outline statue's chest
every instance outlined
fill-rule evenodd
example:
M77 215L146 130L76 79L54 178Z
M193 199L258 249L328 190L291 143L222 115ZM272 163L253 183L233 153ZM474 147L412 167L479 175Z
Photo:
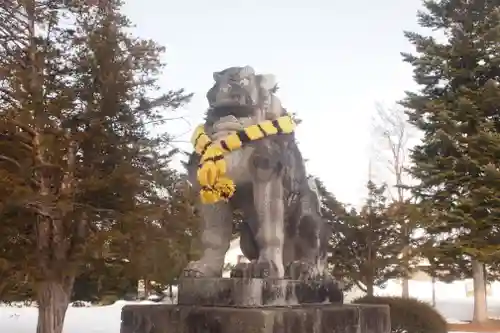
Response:
M226 154L225 157L227 169L226 173L228 177L234 181L237 185L251 181L251 174L250 169L251 159L254 151L254 147L248 146Z

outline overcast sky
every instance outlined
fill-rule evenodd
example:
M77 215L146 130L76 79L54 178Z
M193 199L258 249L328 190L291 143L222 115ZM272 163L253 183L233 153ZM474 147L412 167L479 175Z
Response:
M167 128L181 140L188 140L195 125L199 123L207 106L205 94L212 84L212 72L231 66L251 65L260 73L271 73L276 75L280 88L278 95L287 109L296 112L303 122L296 131L301 149L308 161L308 171L322 179L330 190L342 201L357 205L364 199L371 148L370 121L375 111L376 101L391 106L402 97L405 89L414 90L411 67L401 61L400 51L413 51L403 35L403 30L421 31L416 22L416 12L421 6L420 0L357 1L353 2L318 0L301 1L297 0L214 0L208 1L194 0L174 1L152 0L128 0L125 7L127 15L137 25L136 32L139 36L151 38L168 48L164 59L169 63L161 82L165 89L185 88L196 95L183 114L189 122L177 121L170 124ZM180 143L183 149L190 149L189 145Z

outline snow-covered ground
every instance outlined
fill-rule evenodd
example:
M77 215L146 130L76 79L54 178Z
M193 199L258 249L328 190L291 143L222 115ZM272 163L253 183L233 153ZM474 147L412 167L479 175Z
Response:
M126 304L138 304L133 302L119 301L110 306L76 307L69 307L65 323L64 333L119 333L121 308ZM467 297L462 284L451 285L438 283L436 287L436 307L449 321L455 323L470 320L472 315L473 301L471 297ZM33 307L0 306L0 332L13 333L31 333L36 331L37 309ZM432 285L428 282L411 281L410 288L411 295L420 299L431 302L432 296ZM488 298L489 315L493 318L500 318L500 300L494 296ZM377 290L377 294L384 295L400 295L401 286L396 282L389 282L386 288ZM359 296L355 293L347 296L347 300ZM151 304L151 301L146 301L139 304Z
M110 306L94 307L69 307L65 322L64 333L118 333L120 329L120 312L125 302L118 302ZM35 307L21 307L23 308L0 306L0 332L11 333L32 333L36 332L37 310Z

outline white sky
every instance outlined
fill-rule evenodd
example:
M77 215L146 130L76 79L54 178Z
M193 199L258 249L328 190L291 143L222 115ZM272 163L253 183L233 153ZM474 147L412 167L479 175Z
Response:
M139 36L153 39L167 47L165 58L168 64L162 82L165 90L183 88L196 94L184 113L188 122L176 121L168 125L168 130L178 136L179 141L188 141L192 130L200 121L207 106L205 94L212 84L212 72L231 66L251 65L260 73L273 73L281 86L278 95L287 109L296 112L303 121L297 131L301 149L308 161L308 171L322 179L330 190L343 202L358 205L364 197L371 152L370 121L375 112L375 102L381 102L389 107L402 97L404 90L415 89L410 66L401 61L400 51L413 51L403 35L403 30L422 31L417 25L416 12L421 6L419 0L397 0L345 2L321 0L268 0L214 0L210 1L190 0L171 2L156 0L126 0L125 12L137 27L135 31ZM183 149L191 149L187 143L178 143Z

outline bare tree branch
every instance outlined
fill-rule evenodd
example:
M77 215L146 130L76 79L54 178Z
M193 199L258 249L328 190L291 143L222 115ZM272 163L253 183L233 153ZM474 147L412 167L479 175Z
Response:
M405 191L401 186L409 182L409 176L406 172L411 141L416 137L416 131L407 121L406 116L403 110L398 108L384 108L379 102L376 106L376 114L372 122L373 126L372 134L373 142L372 152L378 165L384 167L385 171L378 170L378 177L382 178L381 180L389 185L388 187L389 195L392 200L402 202L406 195ZM392 189L396 189L396 194Z
M376 155L378 163L384 166L385 171L379 174L384 183L388 184L387 190L390 198L393 202L390 208L390 213L394 220L401 228L401 239L404 245L402 253L403 267L405 274L403 282L403 297L409 297L409 283L408 283L411 252L411 235L413 231L413 227L405 207L410 195L403 186L408 185L411 181L410 177L407 171L408 156L410 151L411 140L415 138L416 130L407 122L406 115L402 109L398 108L385 108L380 104L376 104L376 116L373 120L373 139L374 146L372 152Z

